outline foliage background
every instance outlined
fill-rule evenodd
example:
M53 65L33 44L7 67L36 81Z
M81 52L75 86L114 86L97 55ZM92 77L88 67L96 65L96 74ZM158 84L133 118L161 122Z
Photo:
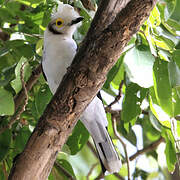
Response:
M180 0L161 0L154 9L148 19L140 29L140 31L131 39L126 48L114 67L110 71L108 75L107 80L102 90L102 94L107 113L109 124L108 130L119 151L123 164L121 171L118 174L106 176L105 179L122 179L127 178L127 167L126 159L123 148L113 131L112 117L116 118L118 132L122 135L122 139L127 145L127 149L130 160L133 154L139 156L134 160L130 162L131 167L130 169L132 178L147 179L170 179L169 172L175 171L175 165L179 159L178 155L180 148L179 142L180 134L180 21ZM41 61L43 45L43 33L50 19L50 15L54 6L56 5L55 1L49 0L1 0L0 3L0 128L6 130L0 133L0 180L7 179L9 173L12 166L13 158L22 151L39 118L52 97L52 95L47 84L41 74L36 83L28 93L28 101L25 109L20 115L21 106L15 107L14 98L22 91L23 78L25 82L33 75L32 72ZM94 148L92 141L87 131L80 121L78 122L72 134L63 148L63 152L60 152L48 180L75 178L80 179L93 179L101 177L101 169L97 157L93 152ZM89 27L98 4L95 0L89 1L92 6L84 4L84 1L77 0L73 2L75 7L79 9L81 15L85 18L82 25L74 35L74 39L79 43L82 41ZM6 127L13 118L17 121L9 128ZM140 156L135 152L140 149L149 149L146 153L143 150ZM159 147L155 146L157 142L161 143Z

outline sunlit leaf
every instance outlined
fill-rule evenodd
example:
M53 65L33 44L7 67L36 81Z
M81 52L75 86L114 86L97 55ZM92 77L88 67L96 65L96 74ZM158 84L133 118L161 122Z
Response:
M149 49L145 46L143 47L141 47L141 49L137 47L133 48L126 53L124 60L125 69L131 81L138 84L138 85L142 87L147 88L153 85L153 78L152 76L153 72L153 68L154 58L151 53Z

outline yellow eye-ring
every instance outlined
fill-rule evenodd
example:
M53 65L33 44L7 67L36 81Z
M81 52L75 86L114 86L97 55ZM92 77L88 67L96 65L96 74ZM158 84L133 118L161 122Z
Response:
M59 18L57 19L56 20L56 25L58 28L62 27L64 22L63 19Z

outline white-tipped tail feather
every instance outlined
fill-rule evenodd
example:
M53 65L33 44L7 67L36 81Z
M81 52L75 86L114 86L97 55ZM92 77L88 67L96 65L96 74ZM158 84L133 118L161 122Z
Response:
M94 142L96 146L98 153L99 157L105 168L109 173L112 173L119 172L119 171L121 167L121 162L117 153L115 149L111 139L106 129L106 128L102 130L101 128L101 130L105 136L105 140L101 142L96 142L96 140L94 140Z
M88 130L92 137L94 141L102 166L103 171L107 170L110 173L119 172L119 171L121 167L121 162L110 137L106 128L108 123L107 122L105 111L102 103L100 99L96 96L92 102L91 102L82 115L81 120Z

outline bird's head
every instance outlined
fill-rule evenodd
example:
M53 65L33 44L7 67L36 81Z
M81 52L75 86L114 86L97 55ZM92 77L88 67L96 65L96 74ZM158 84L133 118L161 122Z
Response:
M81 25L81 21L83 20L83 16L82 18L76 10L71 6L67 4L59 4L59 5L56 12L52 15L50 23L48 25L48 29L51 33L56 34L61 34L68 35L72 36L76 29Z

